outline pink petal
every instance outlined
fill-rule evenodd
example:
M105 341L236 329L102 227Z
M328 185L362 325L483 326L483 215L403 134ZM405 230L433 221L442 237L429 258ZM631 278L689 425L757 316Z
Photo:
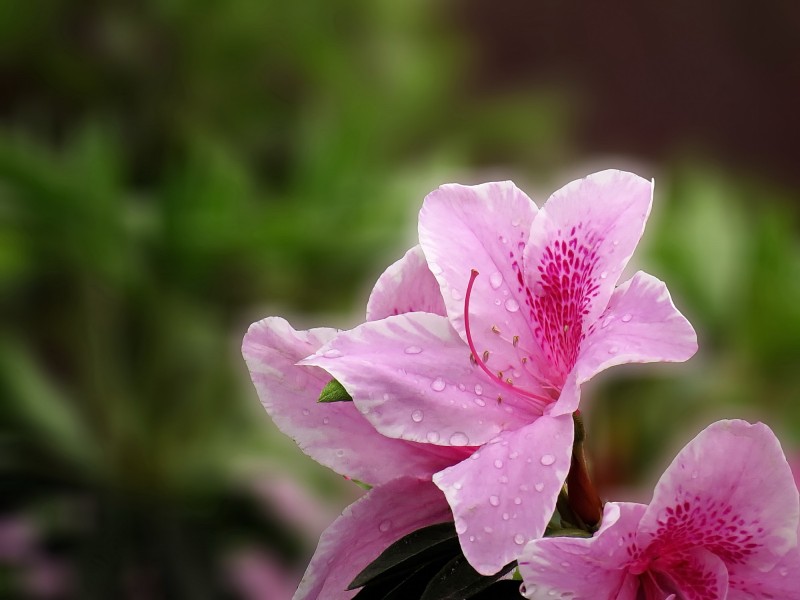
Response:
M478 353L489 352L488 366L494 371L508 372L518 386L533 391L540 389L541 380L520 364L520 358L536 349L524 305L526 297L522 257L537 208L529 198L510 181L470 186L451 184L442 186L427 196L419 217L420 242L431 269L439 283L451 323L462 339L466 341L464 318L465 296L473 268L480 273L475 282L470 299L470 326ZM519 341L514 345L514 337L519 335Z
M606 309L598 321L591 325L581 346L578 361L566 381L557 405L552 410L552 414L571 413L579 407L579 386L610 366L627 363L662 362L679 362L689 359L697 350L697 338L692 326L675 307L663 282L644 272L638 272L615 290Z
M780 559L780 560L771 570L765 571L740 565L732 565L728 567L730 588L728 600L800 600L800 547L796 546Z
M429 269L421 249L419 245L412 248L399 260L390 266L379 278L370 296L367 306L367 321L382 319L389 316L411 312L429 312L444 316L446 312L438 283Z
M242 351L261 402L280 430L294 439L303 451L315 460L341 474L373 484L379 484L401 475L425 477L453 462L420 447L382 436L369 424L350 402L323 404L317 402L319 392L332 377L321 369L294 365L297 361L311 354L337 334L334 329L314 329L307 331L295 331L283 318L271 317L253 324L245 335Z
M482 574L493 574L520 554L525 543L542 536L555 508L556 500L569 469L574 430L571 416L566 415L557 418L543 417L516 431L503 432L497 439L482 447L467 460L434 475L433 481L445 494L455 517L456 528L464 554L472 566Z
M667 596L672 591L681 598L687 600L725 600L728 596L728 576L725 564L718 556L702 548L694 548L682 552L670 554L656 560L650 571L640 576L640 585L646 590L645 597L650 598L659 598Z
M774 566L784 554L797 545L797 532L800 519L800 502L790 469L777 440L769 428L760 423L752 425L744 421L733 420L714 423L705 429L681 451L658 482L653 500L641 521L639 536L640 547L663 554L692 547L700 546L715 554L728 565L746 565L753 568L768 569Z
M462 342L445 317L424 313L408 313L364 324L340 335L303 363L324 368L343 384L351 394L358 408L375 427L386 436L424 443L457 446L475 446L485 443L503 430L518 428L538 416L526 399L510 394L487 378L481 370L470 363L468 347Z
M573 600L588 600L626 598L635 599L639 581L628 577L626 568L638 524L647 506L624 503L606 503L601 528L590 538L553 537L534 540L528 544L519 560L519 569L525 583L526 597L538 600L548 600L568 593Z
M543 353L543 363L552 365L553 372L547 376L551 382L560 386L576 362L581 342L588 333L588 328L604 310L622 270L627 263L642 234L652 201L652 183L632 174L618 171L604 171L571 183L554 193L536 217L531 228L530 241L525 251L526 282L532 295L528 295L525 313L530 316L535 337Z
M345 591L349 584L362 570L382 553L388 546L411 532L426 526L450 520L450 511L440 491L431 483L408 478L399 478L377 487L346 509L343 513L323 534L313 558L295 595L293 600L344 600L354 597L358 590Z

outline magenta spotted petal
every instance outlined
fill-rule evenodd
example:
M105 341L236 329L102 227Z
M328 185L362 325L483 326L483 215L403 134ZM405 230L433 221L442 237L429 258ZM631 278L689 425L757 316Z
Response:
M592 539L550 538L533 541L527 546L519 562L529 599L569 598L576 600L591 600L598 597L660 600L672 594L692 600L762 598L800 599L800 559L797 548L797 533L800 522L800 500L788 464L773 433L764 424L751 425L743 421L720 421L708 427L680 452L658 483L650 506L607 503L602 527ZM583 581L589 577L601 587L589 589Z

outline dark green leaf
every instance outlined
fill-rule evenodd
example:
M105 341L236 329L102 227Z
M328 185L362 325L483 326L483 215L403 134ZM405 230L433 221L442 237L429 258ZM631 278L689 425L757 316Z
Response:
M332 379L323 389L320 394L318 401L324 403L346 401L352 401L353 399L351 395L346 390L336 379Z
M518 600L522 597L520 593L520 588L521 582L517 580L503 580L494 583L478 594L472 597L470 600Z
M471 566L463 555L460 554L448 562L434 577L429 583L421 600L462 600L473 596L483 591L516 566L515 562L509 563L494 575L488 576L481 575Z
M428 583L441 569L449 560L450 554L444 554L430 562L420 563L408 570L396 572L394 576L380 577L362 588L354 598L358 600L408 600L421 597Z
M389 546L380 556L357 575L347 589L353 589L364 586L379 579L385 579L412 570L420 565L427 564L443 556L451 557L460 551L453 522L448 522L427 527L413 532Z

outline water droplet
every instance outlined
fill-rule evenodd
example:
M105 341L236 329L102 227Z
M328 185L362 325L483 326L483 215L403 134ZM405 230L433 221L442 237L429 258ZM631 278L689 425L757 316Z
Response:
M537 281L534 285L533 290L533 292L535 296L541 298L545 296L546 295L546 291L544 285L540 282Z
M517 301L513 298L508 298L505 302L505 307L507 311L512 312L517 312L519 309L519 305Z
M457 490L461 490L463 486L462 485L460 482L456 482L453 484L453 488Z
M697 479L698 475L698 473L696 470L691 473L691 478L693 479Z
M337 349L329 349L322 354L326 358L337 358L342 356L342 353Z
M304 409L303 408L302 413L304 416L308 416L310 414L310 410L308 409Z
M484 532L490 534L493 532L493 528L489 526L485 526L484 528Z
M515 544L520 545L524 544L525 540L524 536L520 534L516 534L513 539L514 539Z
M466 532L467 528L468 528L466 523L461 519L456 519L455 522L455 527L457 534L461 535L462 534Z
M476 452L472 454L470 458L473 460L478 460L480 457L480 453L481 452L477 451Z
M450 445L455 446L464 446L468 445L469 441L468 437L465 433L461 432L454 432L450 437L449 441ZM477 453L473 455L474 457Z
M544 488L544 483L542 482L538 482L534 485L534 489L538 492L541 492Z
M509 520L510 516L507 512L506 512L502 514L502 519L506 521Z
M470 537L469 535L469 540L470 542L474 542L476 538L474 538L476 537L471 535Z
M435 391L439 392L445 389L446 385L444 381L441 377L437 377L431 384L431 388Z
M517 451L513 451L509 454L509 458L513 460L514 459L516 459L519 455L519 453Z
M608 272L604 271L600 274L601 279L606 279L608 276Z
M632 318L632 315L628 313L628 314L623 315L621 319L623 323L624 322L630 322Z
M345 455L345 451L342 449L338 449L340 450L337 450L336 454L338 457L342 457Z
M323 424L328 424L330 420L328 417L324 417L326 418L323 418Z
M788 572L788 569L784 567L783 567L779 569L779 574L783 577L787 576Z
M501 469L503 466L503 461L499 459L497 459L494 461L494 465L497 469Z
M474 387L474 391L476 395L482 395L483 389L481 385L480 384L476 384Z
M492 506L496 507L499 506L500 502L499 497L495 495L493 495L489 497L489 502Z
M517 505L521 505L522 501L521 497L515 497L514 500L514 504Z
M554 456L549 454L546 454L541 457L540 461L542 465L546 466L550 466L551 465L555 462L555 458Z
M474 400L475 404L481 407L483 407L487 404L486 403L482 398L478 397L477 396Z
M499 482L502 484L507 484L508 482L508 477L504 475L499 478Z
M383 520L379 525L379 530L382 532L387 532L391 527L391 521L387 519L388 520Z
M430 271L435 275L443 273L442 272L442 268L436 263L431 262L428 266L429 266Z
M411 355L418 354L422 352L422 348L413 345L405 348L405 353Z
M491 274L489 279L491 287L496 290L502 285L503 281L503 275L499 272L495 272Z
M609 324L614 320L614 316L608 315L603 321L601 327L604 328L608 327Z
M507 243L507 239L505 236L501 235L498 238L501 243L505 244Z
M419 410L414 410L411 415L411 419L415 422L418 423L422 421L424 417L423 411Z
M438 442L440 438L440 434L438 432L434 431L429 431L426 436L426 438L428 442L434 444Z
M618 246L619 244L619 240L615 240L612 242L613 246Z
M459 390L461 391L465 391L466 387L465 386L463 383L459 383L458 386Z
M611 346L613 347L609 348L608 353L614 355L612 354L616 354L618 351L618 350L617 346Z

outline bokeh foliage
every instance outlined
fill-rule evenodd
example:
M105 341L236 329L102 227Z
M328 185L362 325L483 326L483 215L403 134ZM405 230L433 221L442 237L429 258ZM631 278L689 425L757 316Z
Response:
M269 548L288 572L302 568L316 540L298 538L276 507L263 502L250 484L259 477L288 472L338 510L352 495L341 481L304 458L262 415L237 349L249 321L270 314L289 314L299 325L353 325L360 316L370 281L413 240L415 213L425 193L446 180L477 181L498 171L549 191L564 183L560 170L582 158L572 132L579 103L566 89L521 86L515 93L474 92L469 70L475 49L447 17L455 7L427 3L354 0L344 2L154 1L135 3L49 1L4 4L0 10L0 115L0 282L3 322L0 344L0 512L4 518L31 517L40 529L47 549L71 573L63 597L212 598L237 596L224 574L226 555L243 543ZM722 415L767 419L791 445L800 433L795 397L800 385L800 271L796 193L708 164L703 158L677 156L657 172L657 208L639 264L664 280L700 333L701 353L692 363L605 378L591 389L590 428L598 475L608 487L636 482L703 424ZM33 595L16 568L0 566L0 596Z

